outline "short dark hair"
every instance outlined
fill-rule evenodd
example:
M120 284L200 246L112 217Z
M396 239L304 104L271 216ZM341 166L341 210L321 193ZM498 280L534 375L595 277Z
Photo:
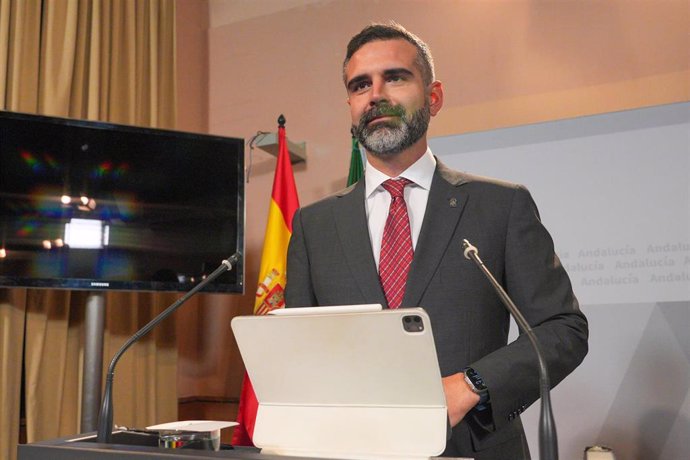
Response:
M347 47L346 56L343 63L343 82L347 84L346 68L353 54L366 44L373 41L378 41L399 39L403 39L415 46L417 50L417 54L415 63L420 70L425 85L429 85L435 80L435 76L433 58L430 50L427 44L418 37L404 28L403 26L391 20L388 24L380 23L373 23L366 27L351 39Z

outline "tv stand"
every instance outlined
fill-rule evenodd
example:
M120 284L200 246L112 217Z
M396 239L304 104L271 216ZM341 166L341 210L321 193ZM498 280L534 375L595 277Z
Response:
M93 291L87 295L85 310L85 321L84 332L85 336L82 387L82 401L81 432L89 432L97 429L101 398L103 366L103 349L105 317L105 292Z

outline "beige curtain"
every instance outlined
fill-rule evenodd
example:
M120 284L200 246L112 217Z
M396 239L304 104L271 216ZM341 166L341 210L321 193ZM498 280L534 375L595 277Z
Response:
M20 390L21 380L26 294L21 290L14 290L0 289L0 459L14 458L19 433L20 407Z
M175 0L0 0L0 109L14 111L153 127L175 128ZM81 377L83 354L83 318L87 292L0 288L0 459L15 459L18 429L22 358L25 368L27 438L29 442L77 433L80 428ZM116 424L140 427L151 423L174 420L177 416L176 379L176 342L173 322L167 321L127 353L118 366L114 395ZM178 294L128 293L109 293L106 297L106 336L104 340L104 367L126 338L177 298Z

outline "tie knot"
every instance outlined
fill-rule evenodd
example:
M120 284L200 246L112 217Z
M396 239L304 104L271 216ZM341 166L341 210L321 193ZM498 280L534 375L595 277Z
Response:
M382 185L385 190L389 192L392 198L396 198L403 197L404 187L413 182L405 178L401 178L397 180L393 179L389 179L383 182Z

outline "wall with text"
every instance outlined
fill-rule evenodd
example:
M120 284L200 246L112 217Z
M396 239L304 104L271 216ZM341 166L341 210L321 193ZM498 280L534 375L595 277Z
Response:
M678 103L654 107L433 139L430 143L434 153L450 167L525 184L533 194L543 221L555 241L556 249L571 278L575 292L590 323L590 352L582 365L552 392L562 458L580 458L584 446L597 443L613 447L618 458L670 459L690 458L690 448L685 439L690 430L690 207L690 103ZM532 453L538 453L537 432L540 404L535 404L523 415Z

